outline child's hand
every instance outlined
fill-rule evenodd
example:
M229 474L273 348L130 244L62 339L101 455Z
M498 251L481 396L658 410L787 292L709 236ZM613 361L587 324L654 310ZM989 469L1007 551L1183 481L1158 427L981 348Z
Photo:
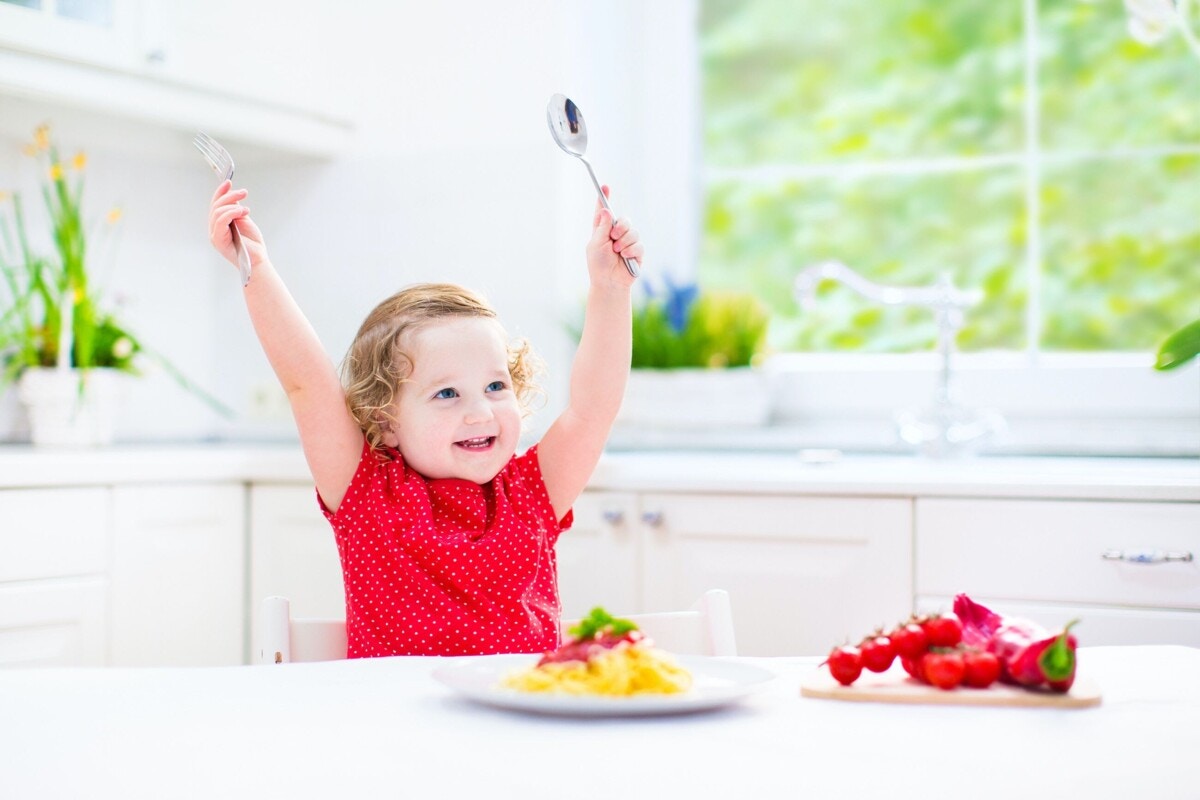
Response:
M248 195L245 189L233 189L231 181L225 180L218 187L211 201L209 220L209 233L210 241L216 250L227 260L236 267L238 266L237 255L229 225L236 224L243 243L250 257L251 265L255 267L267 260L267 253L261 232L249 216L249 209L239 204Z
M597 200L592 236L586 248L589 275L593 284L602 283L614 283L626 286L632 285L634 278L627 269L623 259L628 258L641 262L644 251L638 232L632 228L628 219L622 218L613 223L611 213ZM610 194L608 186L601 187L606 197Z

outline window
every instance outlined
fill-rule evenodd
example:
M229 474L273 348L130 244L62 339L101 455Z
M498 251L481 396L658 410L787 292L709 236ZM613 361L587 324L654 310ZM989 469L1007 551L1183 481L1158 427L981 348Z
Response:
M699 19L703 117L704 211L699 277L706 285L749 286L773 307L772 344L779 351L913 352L932 349L937 331L928 310L876 306L845 289L824 288L814 310L801 313L792 299L791 282L798 269L812 262L836 258L880 284L930 284L945 270L959 287L983 289L984 301L969 312L957 342L964 352L1152 351L1167 334L1200 314L1200 64L1178 35L1152 48L1129 37L1125 9L1118 0L995 0L991 2L760 0L702 0Z
M707 286L750 288L772 307L771 340L779 373L776 420L801 432L774 438L794 444L866 449L899 447L892 413L927 406L937 388L936 321L927 309L874 305L843 286L822 285L814 309L800 310L791 289L797 271L814 262L837 259L880 284L929 285L945 273L961 288L982 291L983 301L968 311L957 337L956 379L966 406L995 406L1011 424L983 448L994 452L1191 455L1200 453L1200 364L1168 374L1152 371L1153 353L1164 336L1200 315L1200 65L1177 34L1154 47L1134 41L1120 0L996 0L992 2L757 0L695 0L698 127L701 133L697 277Z

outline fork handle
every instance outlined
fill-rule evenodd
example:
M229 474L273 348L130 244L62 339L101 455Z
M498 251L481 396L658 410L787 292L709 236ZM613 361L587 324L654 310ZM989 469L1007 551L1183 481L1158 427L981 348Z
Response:
M251 275L251 264L249 255L242 241L242 239L236 225L231 223L230 228L232 241L237 254L238 264L243 287L248 285Z

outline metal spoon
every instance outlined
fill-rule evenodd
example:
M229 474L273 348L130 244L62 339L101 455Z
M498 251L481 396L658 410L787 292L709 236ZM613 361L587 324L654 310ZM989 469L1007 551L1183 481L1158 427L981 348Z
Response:
M573 101L561 94L554 94L547 105L547 122L551 133L556 143L562 150L581 161L585 166L598 193L601 205L611 213L615 221L616 216L612 209L590 164L584 156L587 146L587 131L582 113ZM638 277L639 269L636 260L624 257L624 262L631 276Z

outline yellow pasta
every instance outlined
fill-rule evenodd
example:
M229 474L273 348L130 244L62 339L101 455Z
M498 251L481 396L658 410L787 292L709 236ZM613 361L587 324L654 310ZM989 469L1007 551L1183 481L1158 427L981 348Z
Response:
M569 661L549 663L511 673L501 682L504 687L522 691L576 695L596 695L620 697L644 694L675 694L689 691L692 683L691 675L668 654L645 645L624 643L616 647L590 656L587 661Z

